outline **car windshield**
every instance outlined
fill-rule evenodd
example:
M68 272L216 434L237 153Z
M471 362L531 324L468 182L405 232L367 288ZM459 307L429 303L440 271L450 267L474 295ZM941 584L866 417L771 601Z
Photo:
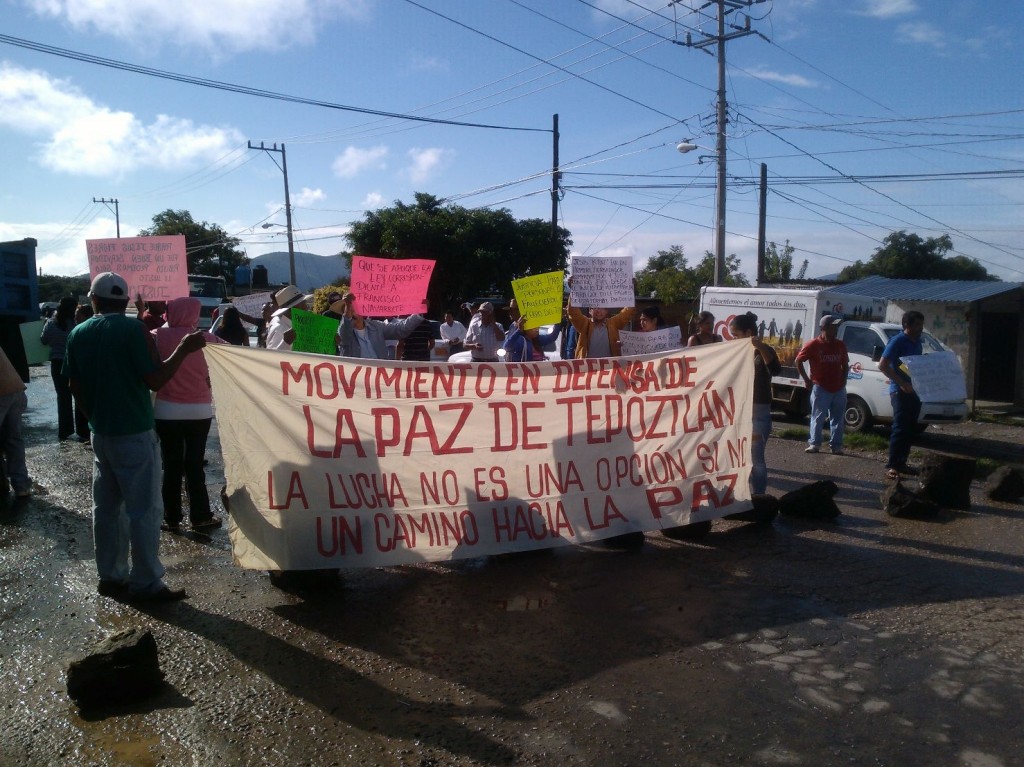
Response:
M939 352L946 351L946 348L933 335L923 331L920 338L924 353ZM887 339L891 339L901 332L898 328L885 328L885 332Z
M206 278L189 276L189 295L193 297L206 298L224 298L226 294L224 282L222 279L213 277Z

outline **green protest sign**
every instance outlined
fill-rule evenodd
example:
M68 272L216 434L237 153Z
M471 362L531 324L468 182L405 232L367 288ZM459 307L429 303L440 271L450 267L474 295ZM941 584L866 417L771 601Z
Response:
M337 346L336 339L339 326L339 320L299 309L292 309L291 314L292 327L295 331L295 339L292 345L293 351L333 355L337 353Z

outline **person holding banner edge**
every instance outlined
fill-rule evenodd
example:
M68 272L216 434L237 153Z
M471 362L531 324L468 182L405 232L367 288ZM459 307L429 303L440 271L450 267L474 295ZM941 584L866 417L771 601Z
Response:
M902 316L902 332L890 339L881 355L878 365L878 370L890 380L889 389L893 412L886 477L891 480L899 480L901 474L915 476L920 472L907 464L913 438L921 411L921 401L916 392L909 376L903 369L902 357L923 354L923 346L920 339L924 326L924 316L920 311L910 310Z
M63 371L70 379L72 391L80 400L93 432L94 463L92 484L94 545L99 582L97 590L102 596L164 602L187 598L184 590L171 590L162 579L165 571L158 555L163 510L159 450L150 391L157 391L174 375L187 356L203 348L206 339L199 331L186 335L167 359L161 361L154 340L141 323L124 315L130 297L127 282L116 273L104 272L94 277L89 293L96 315L69 333Z
M749 339L754 351L753 422L751 445L751 464L750 482L752 493L761 496L767 491L768 472L765 455L766 444L771 432L771 378L781 372L781 364L774 349L758 337L757 316L750 312L732 318L729 327L729 331L733 339L743 341Z

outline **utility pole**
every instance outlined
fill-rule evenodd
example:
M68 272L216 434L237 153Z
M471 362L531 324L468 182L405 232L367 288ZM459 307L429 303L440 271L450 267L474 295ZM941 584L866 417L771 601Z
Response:
M684 45L701 50L717 44L718 85L717 96L717 139L716 143L717 161L716 202L716 253L714 277L714 285L721 285L726 272L725 264L727 149L726 127L728 121L726 91L726 41L759 33L751 29L749 16L745 16L744 26L732 24L727 25L734 31L726 32L726 17L738 10L748 8L754 4L765 2L767 0L710 0L696 10L700 12L711 6L717 6L717 34L713 35L702 31L698 33L704 38L695 42L691 39L691 34L687 33Z
M285 147L283 142L280 147L275 143L270 147L266 147L262 141L257 147L249 140L248 148L267 152L276 165L277 162L272 153L279 153L281 157L281 164L277 166L282 171L284 179L284 186L286 221L290 276L290 285L296 285L296 276L292 221Z
M558 125L559 115L554 113L552 130L553 136L553 154L552 177L551 200L552 204L551 213L551 235L553 244L557 238L558 204L560 196L560 188L561 174L559 170L559 132Z
M119 209L119 201L115 198L110 199L102 198L98 199L94 197L92 202L96 203L105 204L109 210L112 203L114 207L112 211L115 215L116 225L116 237L120 239Z
M760 286L766 282L765 266L766 246L766 222L767 200L767 166L764 162L760 164L760 188L759 211L757 266L757 285Z

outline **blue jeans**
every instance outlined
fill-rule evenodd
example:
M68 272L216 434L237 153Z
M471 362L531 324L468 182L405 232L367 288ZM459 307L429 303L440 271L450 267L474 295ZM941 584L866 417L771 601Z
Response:
M25 390L0 396L0 449L5 457L7 473L11 486L16 493L31 491L31 482L27 471L24 442L22 435L22 416L27 408L27 398Z
M182 480L184 476L189 500L189 516L193 524L212 519L203 463L208 435L213 418L190 420L156 420L155 427L159 439L163 465L162 493L165 522L175 526L182 522Z
M889 449L888 468L900 468L906 465L910 452L912 440L916 430L921 408L921 401L916 393L906 393L901 390L890 394L893 411L893 418Z
M753 426L752 431L751 454L752 463L750 477L750 483L752 494L764 494L767 489L768 471L765 456L766 443L771 433L772 422L770 404L755 404L753 406Z
M94 544L99 579L128 583L130 591L141 594L151 594L163 588L164 568L158 556L163 507L161 497L161 476L158 441L153 430L125 436L93 435L94 464L93 471L93 522ZM129 571L129 552L131 556L131 567Z
M811 413L809 445L817 447L821 446L824 421L827 415L830 429L830 446L833 451L842 449L845 423L844 418L847 402L847 395L845 387L834 393L830 392L819 385L814 383L811 394Z

